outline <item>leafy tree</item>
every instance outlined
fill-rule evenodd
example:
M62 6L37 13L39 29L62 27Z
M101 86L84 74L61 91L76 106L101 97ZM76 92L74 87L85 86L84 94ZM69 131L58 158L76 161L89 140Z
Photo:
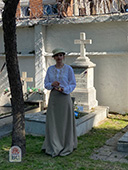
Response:
M17 54L17 50L16 31L16 17L15 19L17 7L19 0L4 0L5 6L4 4L4 9L2 17L3 24L4 38L4 42L6 58L6 63L8 75L9 82L10 86L11 94L12 98L11 99L12 106L13 120L12 142L12 146L18 146L20 147L22 151L22 155L26 154L25 153L25 144L26 146L25 137L25 128L24 109L24 104L22 88L22 84L21 82L19 68Z

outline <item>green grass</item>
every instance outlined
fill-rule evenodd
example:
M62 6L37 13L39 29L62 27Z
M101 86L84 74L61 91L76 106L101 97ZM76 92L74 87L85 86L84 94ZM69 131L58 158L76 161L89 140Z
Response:
M78 146L77 148L72 154L65 157L57 157L53 158L41 152L41 147L44 140L44 137L39 137L27 135L26 138L26 155L23 159L21 163L10 163L8 160L9 153L8 151L10 147L11 143L11 136L3 138L0 141L0 170L5 170L3 169L12 170L124 170L128 169L128 164L124 163L103 161L99 160L94 160L90 159L91 154L94 152L94 149L97 149L104 145L106 140L110 138L115 134L120 131L128 124L128 115L123 116L119 115L109 115L109 118L107 119L103 122L98 127L94 128L88 133L78 138Z

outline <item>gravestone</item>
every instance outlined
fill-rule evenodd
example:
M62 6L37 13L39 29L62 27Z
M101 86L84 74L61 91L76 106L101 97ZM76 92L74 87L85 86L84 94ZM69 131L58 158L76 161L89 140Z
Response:
M75 40L74 43L76 44L80 44L80 55L76 60L75 62L71 64L71 66L73 69L75 74L76 82L76 87L72 94L72 97L75 97L75 102L76 100L77 105L82 106L83 106L84 111L89 111L89 110L98 106L98 102L96 99L96 91L94 87L94 68L96 65L90 61L90 60L86 55L86 44L91 44L92 42L92 40L88 39L86 39L86 34L82 32L81 34L80 32L80 40Z
M25 94L27 91L27 82L33 82L33 78L31 77L27 77L27 72L22 72L22 77L21 78L23 90L23 94Z
M20 148L21 147L16 146L12 146L9 151L9 161L12 162L21 162L22 158L22 152Z
M7 93L3 92L0 98L0 106L6 106L4 107L8 106L11 106L11 101L10 100L11 98L10 87L9 90ZM27 91L27 82L33 82L33 78L31 77L27 77L27 72L22 72L22 77L21 78L23 90L23 93L24 95Z
M38 104L39 108L39 112L40 111L44 110L45 104L45 95L42 91L42 93L37 92L33 92L33 93L28 94L27 98L25 99L24 100L25 103L34 104Z
M34 92L27 94L27 98L26 95L24 97L24 99L25 103L29 103L33 104L36 103L37 104L38 102L40 111L44 109L44 94L42 93L37 92ZM31 77L27 77L27 72L22 72L22 76L21 79L23 87L23 94L24 94L28 93L27 92L27 82L33 82L33 78Z
M27 72L22 72L22 76L21 78L23 90L24 100L25 103L28 103L33 105L34 103L39 105L39 111L43 110L44 108L45 103L44 100L44 95L41 91L40 93L38 92L33 92L28 94L27 87L27 82L33 82L33 78L31 77L27 77ZM0 106L11 106L11 104L10 97L11 99L10 89L5 95L3 92L2 98L1 96L0 101L3 101L1 102L2 104Z

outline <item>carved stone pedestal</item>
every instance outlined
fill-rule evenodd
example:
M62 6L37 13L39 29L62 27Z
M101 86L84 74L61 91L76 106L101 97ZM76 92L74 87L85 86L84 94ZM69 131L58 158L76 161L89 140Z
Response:
M72 94L72 97L75 97L75 102L76 100L77 105L82 106L83 106L84 110L84 111L88 111L93 108L97 106L98 106L98 101L96 99L96 91L94 87L94 70L95 64L90 61L89 58L85 57L78 57L76 61L72 64L71 65L74 71L76 80L76 87Z

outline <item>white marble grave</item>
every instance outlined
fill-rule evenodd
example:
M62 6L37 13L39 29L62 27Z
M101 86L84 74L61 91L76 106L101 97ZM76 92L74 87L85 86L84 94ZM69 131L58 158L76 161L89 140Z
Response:
M86 55L86 44L91 44L92 42L92 40L88 39L86 39L86 34L82 32L80 34L80 40L75 40L74 43L76 44L80 44L80 55L76 60L75 62L71 64L71 65L74 70L76 81L76 87L72 94L72 97L75 97L75 102L76 100L77 105L82 106L83 106L84 111L88 111L93 108L97 106L98 106L98 102L96 99L96 91L94 87L94 68L96 65L90 61L90 60Z

